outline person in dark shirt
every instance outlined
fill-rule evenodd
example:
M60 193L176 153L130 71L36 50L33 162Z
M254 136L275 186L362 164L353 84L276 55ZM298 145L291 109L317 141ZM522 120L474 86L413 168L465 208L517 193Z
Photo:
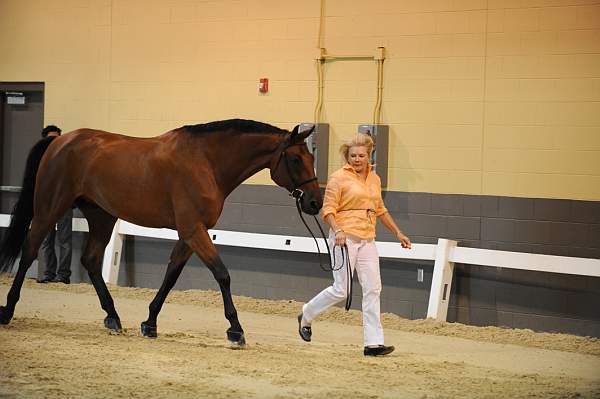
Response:
M72 250L72 226L73 210L69 209L58 221L56 229L52 229L42 243L38 256L38 265L39 269L44 271L43 276L38 281L39 283L60 282L66 284L70 284ZM61 136L61 129L54 125L48 125L42 131L42 137ZM58 260L55 250L55 242L59 247L59 253Z

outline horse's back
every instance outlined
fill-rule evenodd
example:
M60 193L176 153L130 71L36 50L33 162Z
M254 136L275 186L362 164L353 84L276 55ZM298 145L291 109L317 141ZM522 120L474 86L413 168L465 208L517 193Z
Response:
M141 140L134 138L99 130L89 129L77 129L53 140L40 164L40 169L42 176L46 174L42 172L56 169L68 174L75 182L83 177L97 163L108 155L110 158L121 157L137 152L140 146L136 141Z
M78 129L56 138L49 148L45 157L48 162L58 162L62 159L68 158L69 162L77 164L82 169L95 163L104 160L118 161L120 159L127 160L147 154L153 154L167 146L165 135L156 137L146 138L133 137L94 129Z
M90 129L78 129L55 139L45 155L37 178L44 192L59 185L74 198L83 197L96 204L115 216L124 216L133 215L129 218L136 221L138 212L134 206L148 202L149 196L161 206L168 202L167 188L169 180L171 157L165 157L162 153L169 152L170 145L164 135L151 138L139 138Z
M55 153L66 150L76 153L85 153L86 157L89 156L88 152L99 152L108 151L115 146L127 148L132 151L139 147L144 147L148 144L155 145L160 136L151 138L142 138L123 135L100 130L88 129L77 129L56 139L50 150Z

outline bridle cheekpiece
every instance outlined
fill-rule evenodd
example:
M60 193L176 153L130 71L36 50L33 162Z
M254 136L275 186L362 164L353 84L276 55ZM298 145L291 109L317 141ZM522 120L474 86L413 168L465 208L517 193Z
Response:
M304 185L317 180L316 176L305 180L298 183L291 172L291 168L289 164L289 160L287 154L287 149L293 146L300 145L307 145L304 141L296 143L285 144L280 154L277 162L273 170L277 170L282 158L284 159L284 163L289 177L294 187L289 193L290 196L294 198L298 201L304 196L304 191L300 188Z

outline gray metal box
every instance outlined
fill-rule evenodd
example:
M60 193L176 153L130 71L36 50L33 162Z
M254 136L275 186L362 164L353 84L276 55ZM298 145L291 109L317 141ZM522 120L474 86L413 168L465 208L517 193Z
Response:
M315 124L315 130L306 140L309 151L312 153L315 159L314 163L315 173L319 184L326 184L328 177L328 166L329 144L329 124L325 123L320 123L316 124L310 123L301 123L300 126L299 131L303 131L309 129Z
M380 176L382 188L387 188L388 178L388 163L389 141L389 125L384 125L362 124L358 126L358 133L369 133L373 139L375 144L376 145L372 154L371 163L375 172Z

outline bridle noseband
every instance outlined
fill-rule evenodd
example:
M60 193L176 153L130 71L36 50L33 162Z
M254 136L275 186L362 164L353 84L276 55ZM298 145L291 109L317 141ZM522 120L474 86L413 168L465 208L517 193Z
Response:
M299 188L304 185L312 182L317 180L316 176L305 180L300 182L297 182L293 175L289 164L289 160L287 156L287 149L293 146L300 145L306 145L306 142L297 142L299 143L287 144L285 145L280 154L277 162L273 170L277 169L282 158L284 162L289 177L294 187L290 192L289 190L289 195L299 201L304 195L304 191Z

